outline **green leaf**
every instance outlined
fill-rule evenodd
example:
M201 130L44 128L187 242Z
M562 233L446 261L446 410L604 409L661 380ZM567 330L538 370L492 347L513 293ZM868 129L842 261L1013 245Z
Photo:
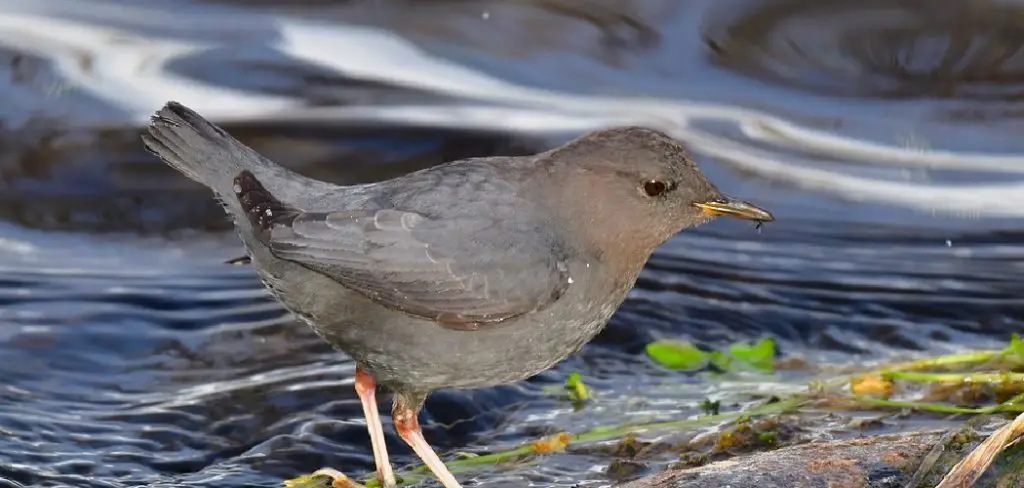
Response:
M747 371L755 371L769 373L774 372L775 344L774 339L766 338L752 344L741 343L730 346L727 352L714 351L710 352L703 351L688 342L678 341L657 341L648 345L646 350L649 356L661 364L671 369L692 371L702 369L710 363L719 369L726 372Z
M1008 355L1015 356L1017 360L1024 362L1024 341L1022 341L1020 334L1014 333L1011 338L1010 346L1007 350Z
M705 368L710 360L710 354L699 349L689 342L662 340L647 345L646 351L649 356L660 364L670 369L676 370L695 371Z
M566 382L566 387L569 391L569 394L572 400L579 402L585 401L590 397L588 388L584 382L582 374L577 372L574 372L569 375Z
M729 352L732 357L741 362L752 367L757 370L770 373L774 371L774 365L773 361L776 354L774 338L764 338L753 345L739 344L735 344L729 348Z
M765 338L752 345L743 343L731 345L727 353L717 352L711 353L710 362L716 367L726 372L751 371L770 373L774 371L775 345L774 339Z
M573 388L583 383L583 377L581 373L577 372L572 372L567 378L566 383L568 387Z
M732 371L736 368L733 365L733 358L727 354L717 351L710 353L710 363L723 371Z

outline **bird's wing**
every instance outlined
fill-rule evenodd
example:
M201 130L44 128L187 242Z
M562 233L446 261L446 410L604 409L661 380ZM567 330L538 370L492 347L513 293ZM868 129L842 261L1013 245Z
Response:
M432 218L416 212L396 209L314 212L295 211L252 195L242 200L258 203L249 214L258 236L278 258L295 262L329 277L386 307L431 320L451 329L473 330L546 307L558 299L570 283L563 250L550 234L531 227L530 218L501 218L485 215L466 215Z
M543 308L561 296L569 282L565 265L542 240L523 235L524 229L507 229L498 221L486 218L434 220L414 212L389 209L375 211L300 213L287 224L273 225L267 243L272 253L282 259L290 260L323 274L387 307L436 321L451 328L472 329Z

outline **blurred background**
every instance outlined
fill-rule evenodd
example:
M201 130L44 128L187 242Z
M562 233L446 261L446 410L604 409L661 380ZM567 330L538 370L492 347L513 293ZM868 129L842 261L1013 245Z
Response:
M1022 328L1024 173L1024 2L1009 0L887 0L305 0L0 0L0 487L279 486L280 481L327 465L360 476L373 468L370 445L352 383L353 365L284 312L266 293L250 268L222 263L245 253L211 194L146 154L137 135L149 116L169 99L185 103L280 164L337 183L373 181L467 156L533 154L600 126L638 124L661 129L684 141L719 188L770 209L778 220L757 233L750 224L723 220L677 237L655 255L630 298L600 338L557 368L521 384L467 392L438 392L429 400L422 420L428 440L441 452L485 453L512 448L551 433L700 414L703 399L718 399L726 409L744 404L744 390L804 388L808 372L797 369L752 384L708 381L704 376L666 371L643 353L657 339L683 339L711 349L773 336L782 356L814 365L844 365L1000 346ZM609 486L608 455L592 445L519 465L485 468L460 476L468 487ZM595 397L582 411L549 391L581 372ZM392 458L397 465L418 464L384 417ZM641 465L639 474L663 469L668 460Z

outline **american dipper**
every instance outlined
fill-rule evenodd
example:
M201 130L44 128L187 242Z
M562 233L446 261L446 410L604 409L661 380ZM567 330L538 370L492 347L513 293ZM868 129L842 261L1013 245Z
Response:
M531 156L463 159L377 183L340 186L307 178L273 163L184 105L169 101L153 118L142 140L149 151L186 176L212 189L230 216L259 276L279 301L329 343L349 355L357 364L355 386L366 417L379 479L386 488L396 484L385 446L375 395L377 383L394 391L392 415L397 431L446 488L461 487L423 437L417 417L430 391L445 388L480 388L522 380L552 367L595 337L624 300L653 250L677 233L723 215L763 222L774 220L767 211L724 195L704 176L679 142L660 132L636 126L595 131L554 149Z

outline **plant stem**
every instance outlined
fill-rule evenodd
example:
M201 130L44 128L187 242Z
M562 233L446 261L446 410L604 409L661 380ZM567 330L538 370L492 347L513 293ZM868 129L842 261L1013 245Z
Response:
M900 371L883 373L883 376L892 380L900 380L913 382L930 383L943 383L948 382L953 383L960 382L983 383L1024 383L1024 374L1020 373L1001 372L989 373L932 373L909 371L901 372Z
M973 364L982 364L990 362L1005 356L1005 350L989 350L947 355L938 357L893 364L880 369L878 372L883 375L887 373L902 371L919 371L923 370L947 368L954 366L963 366Z
M866 406L905 409L914 409L937 413L975 415L1008 412L1024 412L1024 405L1017 405L1005 403L987 407L961 407L947 404L911 401L886 400L859 396L843 398L855 404Z

